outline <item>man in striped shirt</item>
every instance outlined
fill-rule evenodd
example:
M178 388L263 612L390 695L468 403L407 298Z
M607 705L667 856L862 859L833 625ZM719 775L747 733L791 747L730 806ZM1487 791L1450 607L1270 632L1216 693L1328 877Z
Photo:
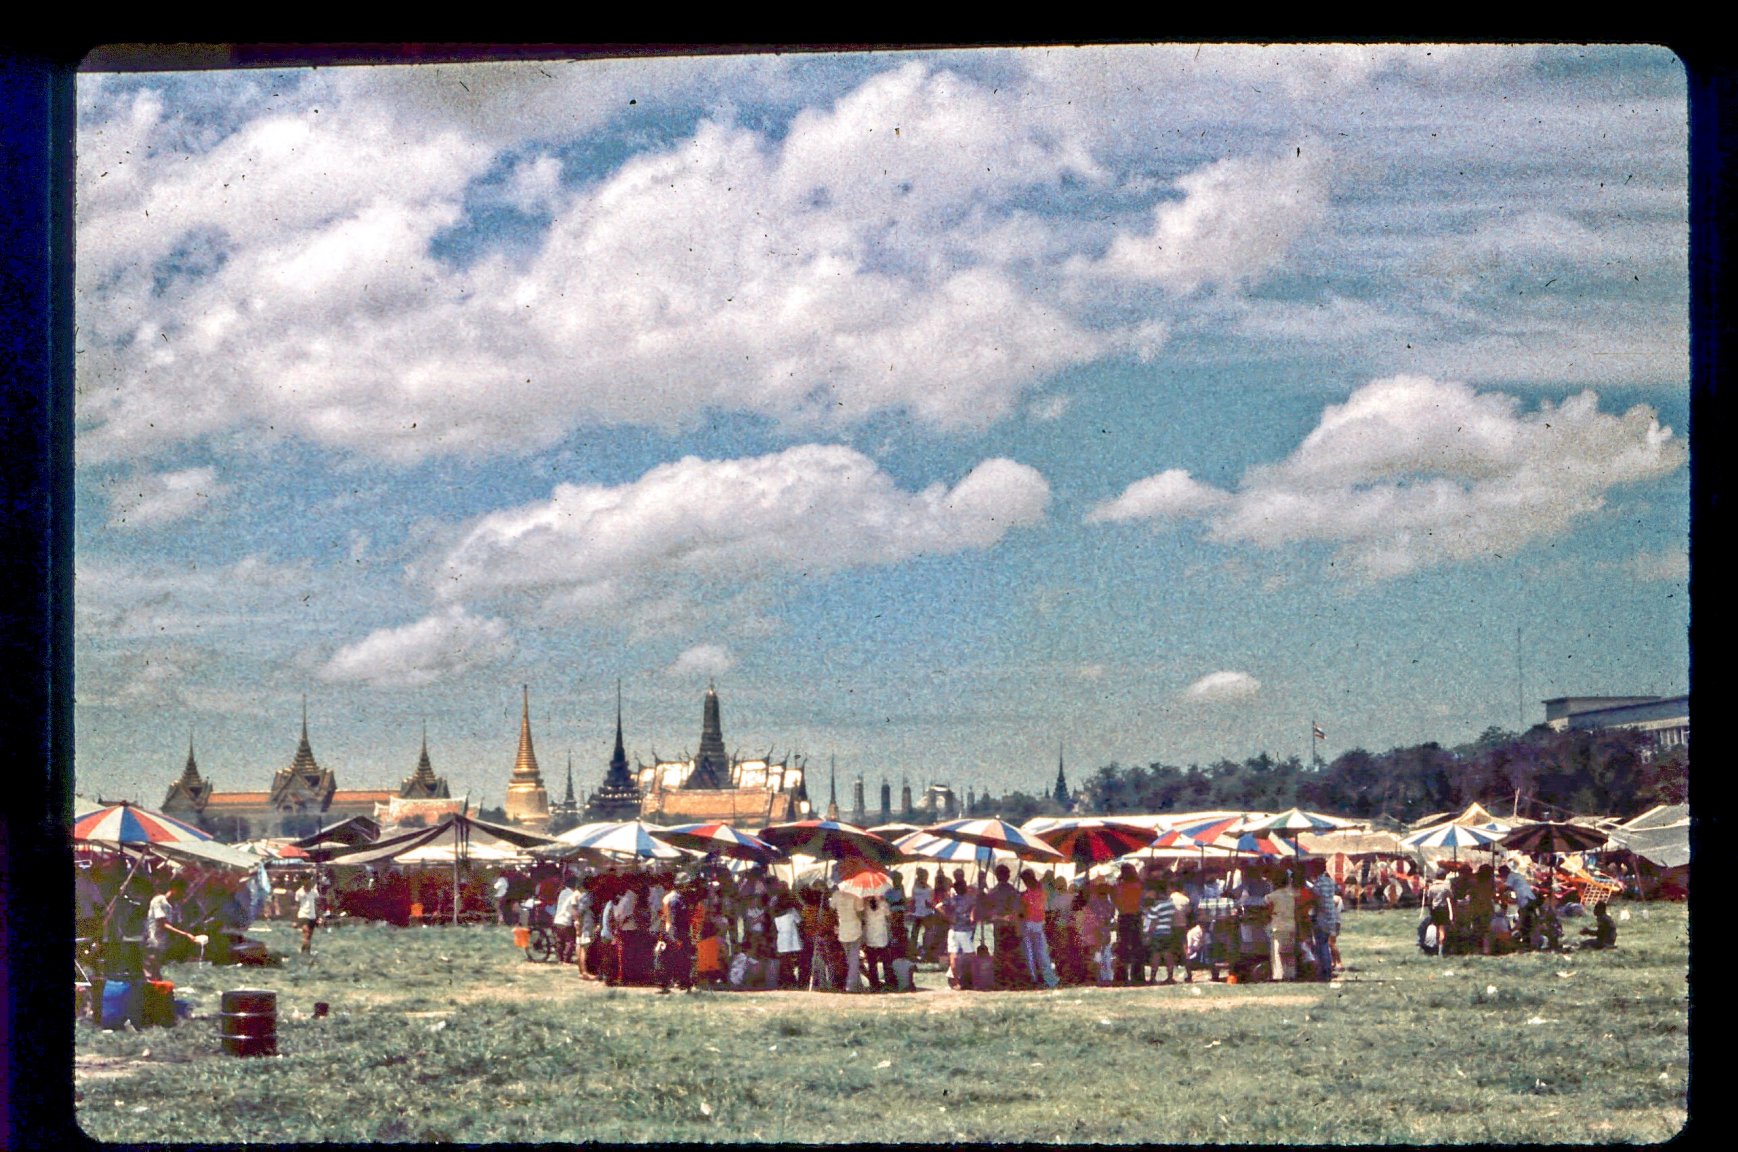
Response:
M1193 980L1185 956L1186 904L1181 914L1177 903L1173 900L1167 883L1163 880L1157 880L1150 892L1150 899L1143 911L1144 929L1155 983L1159 964L1163 963L1166 970L1165 984L1174 984L1174 969L1178 963L1183 963L1186 979Z

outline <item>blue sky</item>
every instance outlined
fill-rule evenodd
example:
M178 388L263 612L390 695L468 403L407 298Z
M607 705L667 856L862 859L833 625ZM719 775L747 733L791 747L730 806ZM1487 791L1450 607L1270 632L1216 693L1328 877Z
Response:
M1546 696L1688 690L1687 118L1684 74L1669 52L1619 47L1170 46L81 75L78 136L76 773L79 790L158 802L194 737L203 771L223 789L261 788L293 754L304 692L315 753L350 787L391 785L413 770L424 720L434 765L460 790L498 804L514 759L520 684L529 683L539 756L553 788L571 751L581 789L602 774L620 678L630 756L692 750L707 679L718 680L728 744L746 754L793 750L850 776L1034 791L1052 779L1059 744L1079 776L1100 764L1305 754L1312 717L1328 731L1327 755L1532 724Z

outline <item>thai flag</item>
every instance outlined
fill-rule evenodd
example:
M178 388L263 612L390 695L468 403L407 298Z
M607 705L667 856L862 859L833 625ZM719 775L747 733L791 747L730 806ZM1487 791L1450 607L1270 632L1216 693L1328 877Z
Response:
M1315 740L1325 741L1326 737L1325 732L1319 724L1312 722L1312 735Z

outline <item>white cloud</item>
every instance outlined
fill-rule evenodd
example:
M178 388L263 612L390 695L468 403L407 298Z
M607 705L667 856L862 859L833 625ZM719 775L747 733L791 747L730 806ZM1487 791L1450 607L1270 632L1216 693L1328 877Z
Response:
M1202 677L1190 685L1183 693L1188 699L1212 703L1227 702L1250 699L1260 691L1260 682L1248 674L1240 671L1218 671Z
M221 495L227 490L218 481L213 467L199 467L113 482L117 489L110 494L108 526L138 528L162 525L205 512L213 498Z
M702 121L689 139L633 157L595 183L563 192L556 158L540 153L516 160L496 198L557 212L534 257L489 255L462 269L434 255L436 236L467 225L466 197L502 155L498 117L448 114L458 74L331 84L319 108L277 105L199 151L179 144L187 129L149 92L123 105L88 107L79 142L80 448L93 462L250 426L387 458L535 451L585 421L692 422L707 408L737 408L785 420L842 422L897 408L945 428L980 427L1015 412L1024 393L1051 370L1091 359L1110 345L1024 282L1025 250L976 242L1016 213L1013 196L1066 175L1097 179L1091 156L1064 136L1021 121L1012 97L914 62L872 78L832 106L801 111L778 140L719 119ZM523 76L489 99L512 104Z
M1205 520L1214 539L1275 547L1307 540L1336 544L1338 560L1368 578L1384 578L1443 563L1512 554L1531 542L1564 534L1576 520L1598 511L1612 487L1664 476L1682 466L1688 451L1645 405L1616 416L1600 412L1596 395L1586 391L1528 413L1513 397L1422 377L1399 376L1372 382L1325 411L1318 425L1285 461L1249 469L1236 493L1217 492L1175 469L1133 484L1120 498L1093 511L1095 520L1195 515Z
M369 684L382 687L418 687L503 661L513 649L505 623L498 619L472 617L462 606L454 605L414 623L396 629L378 629L359 642L340 648L319 672L322 679L332 682Z
M1086 522L1121 522L1135 520L1166 519L1197 516L1209 509L1226 503L1231 497L1218 489L1194 480L1185 470L1172 469L1131 483L1116 499L1099 504L1088 513Z
M686 677L698 675L712 676L721 675L734 667L735 661L727 647L715 644L699 644L684 650L666 670L666 674L675 677Z
M618 486L560 484L547 500L485 515L434 566L429 581L449 600L467 600L525 591L575 610L613 609L625 601L652 600L673 581L704 578L730 587L773 575L803 575L898 562L922 554L944 554L994 545L1014 528L1041 521L1049 502L1049 486L1036 470L1003 458L983 461L950 489L938 483L918 492L903 491L873 460L846 446L808 444L757 458L711 461L690 457L654 468L636 481Z
M1153 228L1146 234L1119 233L1102 260L1091 266L1094 271L1133 279L1155 281L1176 292L1187 293L1206 285L1235 287L1258 279L1282 261L1293 242L1324 217L1328 203L1327 162L1314 143L1278 160L1227 159L1183 175L1175 182L1184 194L1180 200L1162 201L1153 208Z

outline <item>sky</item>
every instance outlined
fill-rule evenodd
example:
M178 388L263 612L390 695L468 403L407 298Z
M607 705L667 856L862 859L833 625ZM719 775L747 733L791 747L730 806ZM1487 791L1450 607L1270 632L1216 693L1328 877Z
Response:
M1327 756L1531 726L1550 696L1688 691L1688 276L1686 79L1673 54L1649 47L1172 45L80 74L77 87L75 779L78 792L159 804L192 745L218 789L259 790L294 756L305 695L312 749L344 787L393 787L415 768L421 737L456 793L499 805L516 754L522 685L547 786L595 787L611 750L618 680L630 759L693 752L710 681L733 752L806 756L813 776L1000 791L1048 789L1061 753L1075 782L1101 765L1309 755L1312 720Z

